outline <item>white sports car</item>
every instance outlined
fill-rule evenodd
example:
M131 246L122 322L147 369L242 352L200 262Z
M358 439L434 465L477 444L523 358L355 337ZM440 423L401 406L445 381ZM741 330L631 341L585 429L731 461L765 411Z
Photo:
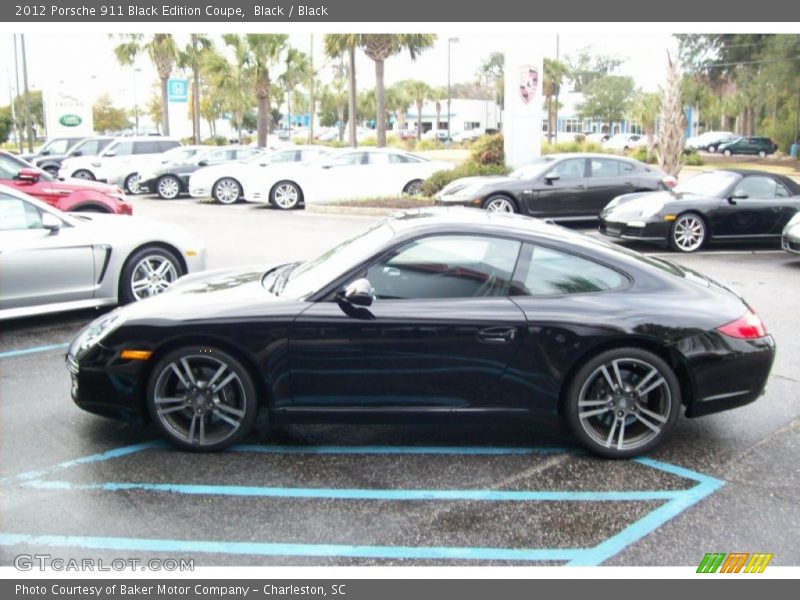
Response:
M305 203L323 203L335 200L395 196L404 193L414 195L421 192L423 182L435 172L454 168L454 164L441 161L434 161L405 151L385 148L361 148L335 151L308 163L286 164L275 164L260 171L243 185L244 199L252 202L269 203L281 209L288 210Z
M182 275L204 269L206 265L205 246L182 228L135 217L82 213L64 213L27 195L5 186L0 187L0 320L53 312L133 302L161 293Z

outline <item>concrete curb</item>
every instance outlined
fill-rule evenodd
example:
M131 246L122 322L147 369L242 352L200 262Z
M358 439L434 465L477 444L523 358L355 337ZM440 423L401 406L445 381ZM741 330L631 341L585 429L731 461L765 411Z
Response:
M366 207L331 205L306 205L305 210L306 213L328 214L334 214L350 216L370 216L375 217L384 216L388 216L402 210L411 210L411 208L405 209L397 208Z

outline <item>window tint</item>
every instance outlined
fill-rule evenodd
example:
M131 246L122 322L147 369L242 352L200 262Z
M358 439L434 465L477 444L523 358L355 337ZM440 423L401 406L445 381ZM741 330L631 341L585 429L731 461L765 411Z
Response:
M42 150L47 150L51 155L56 154L65 154L67 150L73 142L73 139L58 139L54 140L49 144Z
M9 180L14 179L18 175L20 168L16 163L4 156L0 156L0 179L5 180Z
M388 154L375 152L376 153L368 153L368 163L371 165L385 165L391 163L390 158Z
M296 160L297 152L298 151L292 150L288 151L284 151L273 153L269 158L269 162L292 162Z
M389 162L393 164L402 164L412 162L409 158L404 155L393 154L389 154Z
M523 271L516 276L522 286L521 295L536 296L573 294L605 291L615 289L623 285L626 280L622 275L609 268L584 258L543 247L526 245L520 264Z
M561 180L579 179L584 177L585 159L571 159L565 160L555 165L549 172L554 172L559 176Z
M133 142L129 141L122 141L111 147L107 148L109 152L114 152L114 156L126 156L132 154L133 148Z
M504 296L508 295L512 276L521 244L517 241L481 236L451 236L426 237L407 244L386 257L368 269L366 276L372 284L378 298L391 299L426 299Z
M228 161L233 159L234 155L234 150L219 150L209 153L205 159L208 164L212 164L217 163Z
M7 196L0 196L0 230L6 231L13 230L36 229L42 228L42 222L41 211L36 207L18 198Z
M368 154L363 152L351 152L337 158L330 162L332 165L339 166L353 165L366 164L368 160Z
M619 175L619 161L608 159L593 159L590 159L591 171L591 176L600 178L605 177L615 177Z
M134 154L157 154L163 152L159 145L158 141L142 141L140 142L134 142Z
M110 142L107 141L93 140L87 140L74 149L76 151L80 151L82 155L95 155Z
M159 153L167 151L174 148L180 147L180 143L174 140L159 140L155 142L157 150L153 153Z
M300 153L300 157L296 160L305 161L309 161L318 158L324 154L324 152L316 150L305 150Z
M618 160L619 172L622 175L624 175L636 172L636 166L632 163L623 162Z
M774 198L777 196L778 184L771 178L760 176L750 176L744 178L736 187L735 192L745 192L751 198Z
M256 149L240 149L235 151L236 157L237 160L241 160L248 159L260 153L260 151Z

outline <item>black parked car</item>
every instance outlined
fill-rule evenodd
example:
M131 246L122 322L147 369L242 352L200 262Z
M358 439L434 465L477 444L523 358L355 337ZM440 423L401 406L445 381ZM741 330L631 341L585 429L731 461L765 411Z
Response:
M59 170L64 159L71 157L84 156L93 156L98 154L110 143L117 138L107 136L97 136L82 139L70 147L64 153L49 153L33 160L33 164L47 172L54 177L58 177Z
M713 241L754 241L780 239L782 229L800 208L800 186L790 178L762 171L735 169L702 172L671 190L657 193L624 195L615 199L602 212L600 218L600 231L608 236L666 243L675 251L692 252Z
M767 137L741 137L737 139L726 143L719 144L718 150L727 157L735 154L756 155L762 158L777 151L778 145Z
M138 185L141 193L156 192L161 199L174 199L180 195L189 193L189 181L191 174L203 167L248 159L263 152L262 149L244 146L229 146L218 148L201 148L192 156L184 160L155 165L152 169L141 173Z
M493 415L551 417L554 427L560 414L587 448L606 457L626 457L642 453L661 443L675 423L683 405L691 418L754 402L764 390L776 347L759 319L738 295L694 272L531 218L467 210L422 209L396 215L309 261L254 270L242 268L182 278L166 293L106 314L80 332L67 351L74 401L85 410L117 418L152 419L168 439L191 450L218 450L236 442L249 432L260 408L279 421L376 416L392 420L405 416L473 415L485 420Z
M632 159L599 154L553 154L541 157L529 164L517 169L507 176L471 177L457 179L442 189L436 197L437 204L470 206L493 211L518 213L562 221L596 219L600 211L616 196L630 192L664 190L676 181L657 168Z

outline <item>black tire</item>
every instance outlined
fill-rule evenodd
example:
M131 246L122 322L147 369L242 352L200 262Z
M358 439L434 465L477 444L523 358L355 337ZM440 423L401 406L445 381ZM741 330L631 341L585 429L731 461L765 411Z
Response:
M403 189L403 193L412 196L420 196L423 192L423 186L424 182L420 179L415 179L406 184L406 185Z
M72 208L70 212L95 213L102 214L113 214L112 211L107 209L107 208L96 205L85 205Z
M764 158L768 155L767 154L764 150L762 150L758 152L758 157L763 159Z
M727 157L731 157L732 155L732 151L728 149L726 149L723 151L723 155Z
M303 194L301 188L293 181L284 180L276 183L270 191L269 196L269 200L272 205L281 210L292 210L298 207L303 202Z
M571 430L586 449L605 458L623 459L646 453L662 443L674 426L680 413L681 399L679 382L671 367L656 354L639 348L629 347L609 350L587 360L571 378L565 399L565 415ZM640 395L637 390L646 392Z
M71 178L88 180L89 181L93 181L96 179L94 175L91 171L83 169L79 169L71 174Z
M125 192L132 195L136 195L140 193L139 186L138 188L139 174L137 173L131 173L125 178L123 187L124 187Z
M674 220L670 228L668 241L670 249L677 252L690 253L700 250L707 242L709 238L708 227L704 218L698 214L693 212L688 212L680 215Z
M160 199L171 200L177 198L181 193L181 183L179 179L172 175L164 175L157 180L155 190Z
M202 452L218 451L236 443L252 430L258 411L258 399L251 375L239 360L223 350L206 346L187 346L168 353L154 367L148 384L146 401L149 414L160 431L171 443L188 450Z
M212 198L217 202L224 205L230 205L239 201L242 197L242 188L238 181L232 178L224 177L214 183L212 187Z
M514 213L518 212L516 202L506 195L500 194L494 194L496 195L489 196L483 203L482 207L486 210L492 212L499 212Z
M176 280L186 272L180 260L173 251L159 246L146 246L133 253L126 261L121 273L119 285L119 304L128 304L163 292ZM148 277L148 264L151 270L158 270L165 262L169 263L162 276L154 277ZM146 279L146 284L141 283Z

